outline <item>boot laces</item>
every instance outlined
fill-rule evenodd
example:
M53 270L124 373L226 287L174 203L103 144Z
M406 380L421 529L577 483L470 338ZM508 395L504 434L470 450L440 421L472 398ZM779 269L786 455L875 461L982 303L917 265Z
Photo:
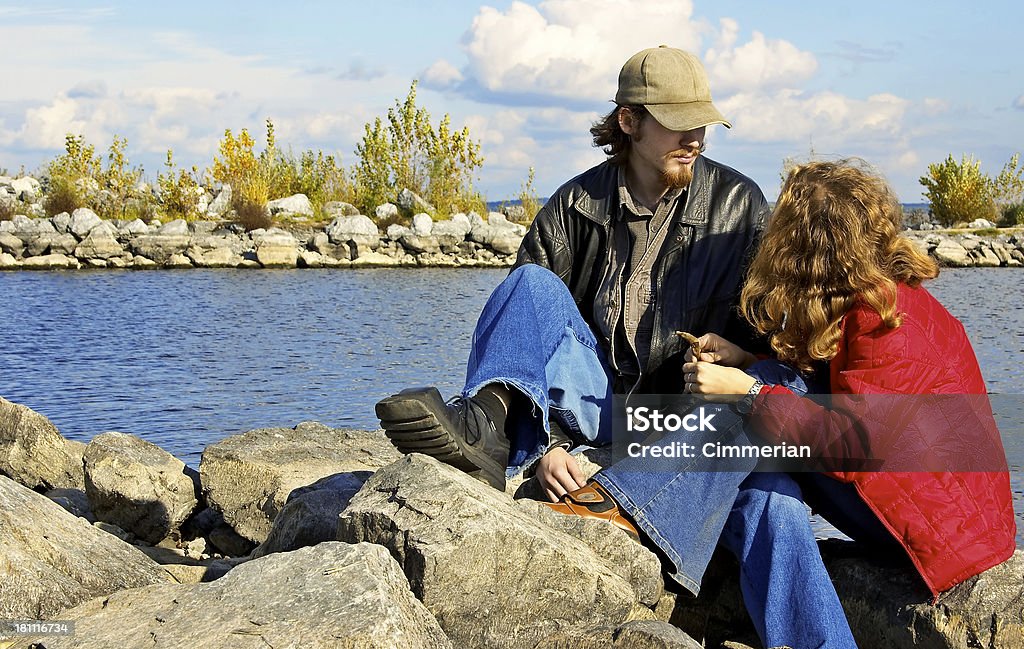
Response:
M454 409L457 416L464 424L466 435L466 440L471 446L479 443L485 430L492 434L496 434L496 428L491 418L487 413L484 407L471 398L465 398L461 396L455 396L445 404Z

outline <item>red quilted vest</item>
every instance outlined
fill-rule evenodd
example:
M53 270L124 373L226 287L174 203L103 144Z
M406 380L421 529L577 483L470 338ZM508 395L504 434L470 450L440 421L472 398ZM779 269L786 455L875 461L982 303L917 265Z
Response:
M846 458L887 457L886 470L852 471L848 462L843 469L829 472L832 477L855 485L859 494L907 551L933 596L1007 559L1014 552L1016 529L1004 449L998 436L978 362L962 325L926 289L899 285L897 307L903 316L901 327L887 330L876 311L860 303L845 316L839 351L830 364L832 404L826 409L775 385L763 389L752 410L752 421L760 434L773 441L810 445L816 457ZM948 395L910 398L905 395Z

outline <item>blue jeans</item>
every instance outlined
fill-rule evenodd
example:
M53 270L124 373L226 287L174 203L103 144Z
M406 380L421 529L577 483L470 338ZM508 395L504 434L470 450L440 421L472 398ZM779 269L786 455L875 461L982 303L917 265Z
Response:
M668 574L695 595L716 544L721 543L739 559L744 603L766 647L856 647L845 615L819 553L804 503L808 502L847 535L903 555L901 548L851 486L817 474L752 473L754 465L732 472L679 471L671 474L646 470L642 460L625 459L598 473L594 479L604 486L672 563ZM540 457L547 448L551 417L556 419L573 437L595 446L611 443L612 377L602 351L563 282L546 269L529 264L513 271L492 294L479 319L467 368L466 397L490 384L500 383L515 389L524 401L506 426L512 447L508 471L511 476ZM766 383L783 384L798 392L808 392L808 385L786 365L771 361L756 364L750 372ZM715 423L725 437L746 435L743 419L728 407L717 407Z

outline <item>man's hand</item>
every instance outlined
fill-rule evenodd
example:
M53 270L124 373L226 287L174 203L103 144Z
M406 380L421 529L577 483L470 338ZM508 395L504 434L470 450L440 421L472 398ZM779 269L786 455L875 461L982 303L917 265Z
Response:
M703 362L698 363L688 362L683 365L683 370L685 383L684 392L696 394L711 395L709 400L719 402L734 402L746 395L755 382L754 378L737 368Z
M716 334L708 333L698 338L702 352L699 360L724 366L745 369L759 360L754 355ZM684 361L690 363L694 361L692 347L685 352Z
M544 455L538 462L535 474L548 499L552 502L558 501L561 496L568 492L586 486L586 477L575 458L564 449L556 447Z

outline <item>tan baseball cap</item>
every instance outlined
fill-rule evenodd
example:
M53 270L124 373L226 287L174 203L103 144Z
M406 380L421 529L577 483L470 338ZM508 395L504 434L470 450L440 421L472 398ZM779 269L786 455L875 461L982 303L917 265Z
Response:
M682 50L661 45L638 52L625 63L620 72L615 102L620 105L631 104L643 105L662 126L673 131L687 131L713 124L721 124L731 129L731 125L713 105L707 76L703 66L697 57Z

